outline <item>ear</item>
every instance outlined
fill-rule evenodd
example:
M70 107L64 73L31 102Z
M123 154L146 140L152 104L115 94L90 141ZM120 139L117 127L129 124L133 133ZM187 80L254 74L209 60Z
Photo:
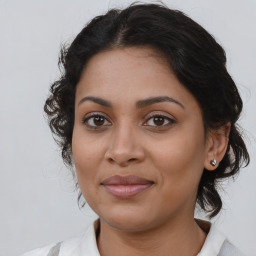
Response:
M209 131L208 132L206 140L206 153L205 157L204 168L210 171L212 171L216 169L223 158L226 152L228 144L231 125L232 124L228 123L227 124L217 129L213 129ZM215 159L216 161L216 165L214 166L211 162Z

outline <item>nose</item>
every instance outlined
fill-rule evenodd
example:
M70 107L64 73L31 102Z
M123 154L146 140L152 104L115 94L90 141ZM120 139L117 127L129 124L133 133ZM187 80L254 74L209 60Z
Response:
M117 128L111 133L109 144L105 153L105 159L111 163L113 164L114 163L122 167L126 167L132 163L137 163L142 161L145 157L145 153L140 139L139 136L138 132L134 131L137 129L133 129L130 127L125 126L127 127L122 126L122 127Z

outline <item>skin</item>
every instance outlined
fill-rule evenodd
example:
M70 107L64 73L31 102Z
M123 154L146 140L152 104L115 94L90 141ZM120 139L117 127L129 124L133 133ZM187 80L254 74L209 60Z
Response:
M198 186L204 167L210 171L216 169L209 162L215 157L219 164L226 151L227 139L220 130L205 133L203 123L201 110L195 98L177 79L168 65L155 51L149 48L130 47L102 52L92 57L87 64L77 85L75 105L75 119L72 143L72 152L80 188L88 204L100 217L100 234L97 241L100 254L104 256L117 255L121 256L130 255L181 255L188 256L197 255L203 245L206 235L194 220L194 211ZM109 194L100 183L111 175L135 175L154 182L151 187L131 198L122 199ZM169 96L177 102L160 102L137 108L135 102L157 96ZM88 96L100 98L110 102L112 107L103 106L93 101L83 99ZM100 125L94 117L83 121L93 114L103 116ZM166 116L158 122L151 116Z

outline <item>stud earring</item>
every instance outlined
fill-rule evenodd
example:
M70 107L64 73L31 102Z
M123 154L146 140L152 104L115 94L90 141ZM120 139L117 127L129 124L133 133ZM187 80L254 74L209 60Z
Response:
M216 166L217 162L217 161L214 157L214 159L210 161L210 163L212 166Z

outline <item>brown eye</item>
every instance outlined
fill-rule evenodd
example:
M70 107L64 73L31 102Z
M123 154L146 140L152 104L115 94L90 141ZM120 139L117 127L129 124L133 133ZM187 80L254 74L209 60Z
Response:
M96 116L92 118L93 122L96 126L100 126L104 124L104 122L105 118L101 116Z
M83 123L89 128L94 128L94 129L98 127L105 126L109 125L109 123L105 117L101 115L92 115L88 117L86 117L83 121Z
M153 120L154 124L158 126L160 126L164 124L165 119L164 118L159 116L160 117L154 117Z
M169 126L175 123L175 120L172 119L166 116L160 115L155 115L151 117L147 120L146 125L147 126L156 127L156 128L160 127L158 128Z

